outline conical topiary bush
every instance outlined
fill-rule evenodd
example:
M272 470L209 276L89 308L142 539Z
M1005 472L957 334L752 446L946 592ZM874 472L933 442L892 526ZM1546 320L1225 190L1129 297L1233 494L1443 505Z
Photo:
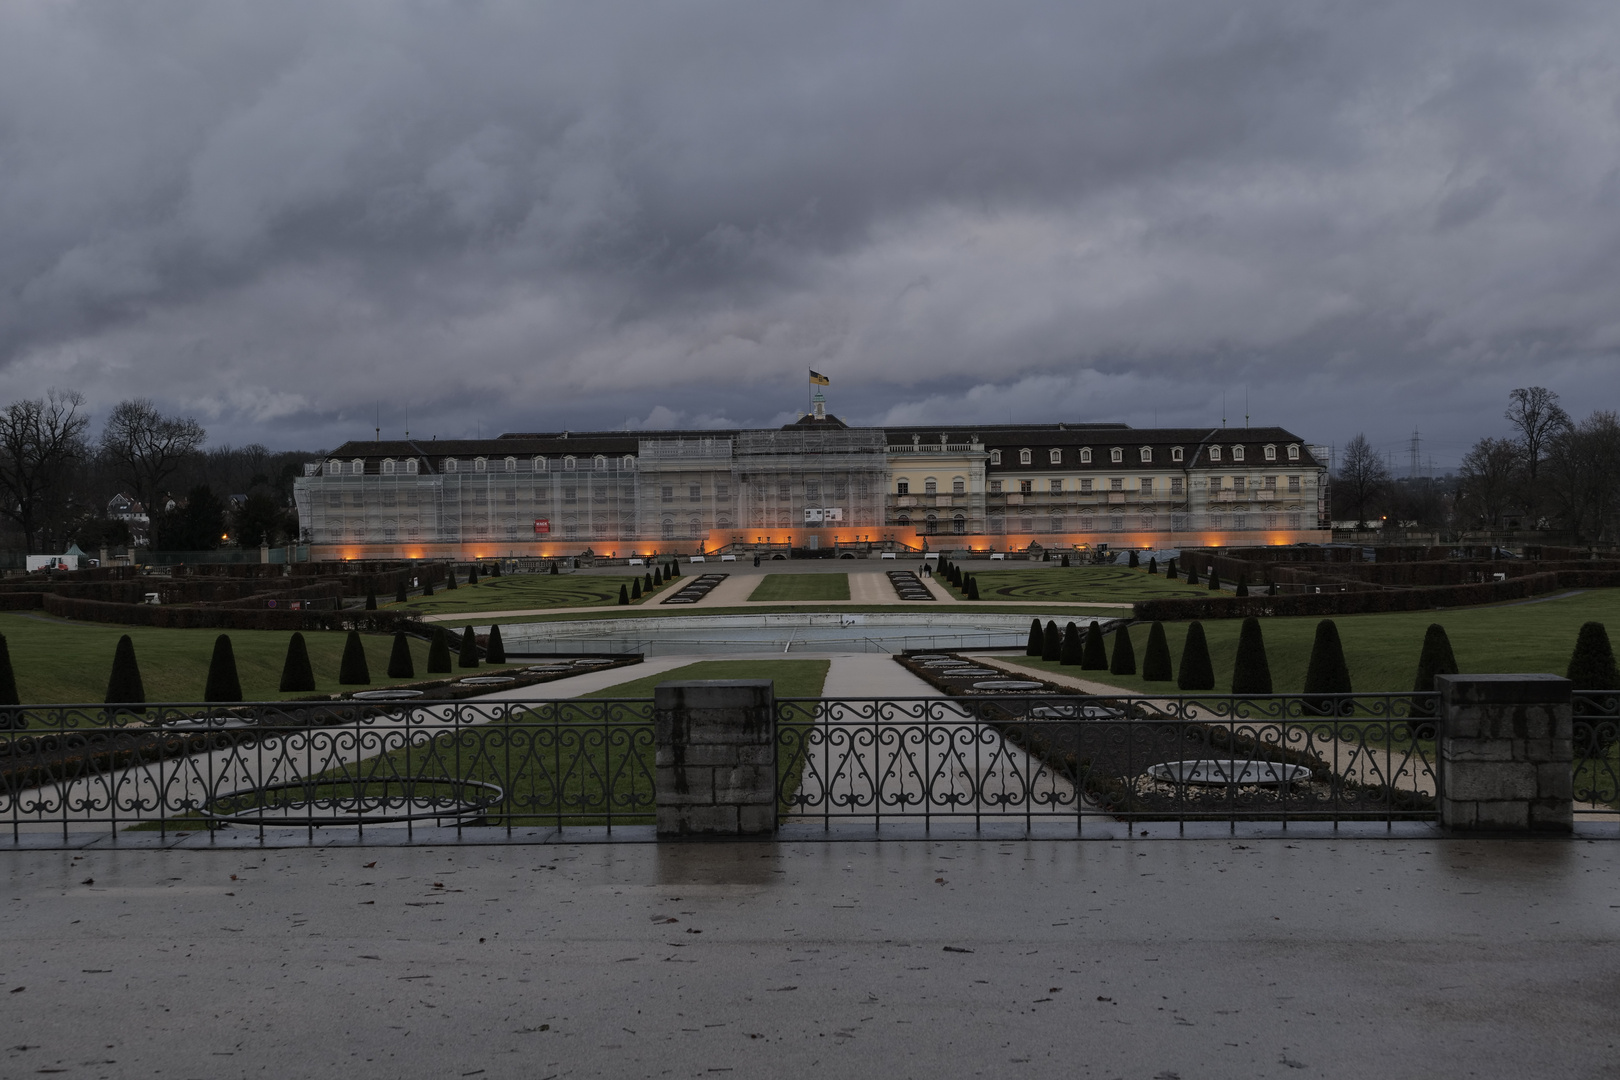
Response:
M501 563L498 561L492 565L491 576L496 577L502 576L502 570Z
M977 583L976 576L971 576L968 578L967 595L967 599L976 601L980 599L979 587Z
M427 663L427 673L432 674L446 674L452 672L452 659L448 631L442 627L436 627L433 632Z
M1144 655L1141 674L1144 681L1153 682L1167 682L1173 680L1172 660L1168 646L1166 633L1162 622L1155 621L1150 628Z
M630 601L630 597L625 585L621 584L618 595L617 603L620 605L628 605Z
M1185 579L1188 585L1195 585L1199 583L1197 572L1196 563L1190 561L1187 565L1186 577Z
M1148 569L1148 574L1157 576L1158 571L1158 566L1156 556L1154 556L1149 558Z
M144 704L146 700L144 688L131 637L127 634L120 637L116 647L105 700L109 704Z
M396 591L395 602L401 604L407 603L408 597L407 588L403 575L399 581Z
M434 591L430 576L425 572L422 577L422 591L421 595L424 597L432 596Z
M467 576L467 584L470 586L478 584L480 579L477 564L470 566Z
M20 697L5 635L0 634L0 706L14 706L20 704Z
M1278 584L1274 579L1267 583L1267 595L1271 596L1275 596L1279 594L1279 589Z
M446 572L445 587L447 591L458 588L455 572L453 566L448 566Z
M552 575L559 575L560 571L559 570L558 563L554 560L551 564L549 573Z
M348 634L340 663L340 668L338 681L340 685L369 685L371 680L363 643L359 632L351 630Z
M480 660L473 628L469 625L464 631L461 642L457 665L462 668L478 668Z
M1414 693L1432 694L1436 691L1435 676L1460 673L1447 633L1440 624L1430 624L1426 631L1413 684ZM1410 706L1410 713L1412 717L1435 716L1438 712L1438 698L1431 696L1413 697ZM1423 724L1413 723L1411 733L1413 739L1430 739L1435 737L1437 727L1431 723Z
M1347 695L1353 693L1351 680L1340 637L1334 621L1325 619L1318 623L1305 679L1304 690L1307 707L1322 715L1328 715L1335 711L1333 699L1323 695ZM1353 707L1350 702L1344 701L1346 713Z
M365 602L365 610L373 611L378 609L378 603L375 589L368 589Z
M629 596L629 600L638 600L642 598L642 589L641 578L632 578L631 589Z
M1083 670L1107 670L1108 660L1105 640L1098 621L1092 620L1086 631L1082 648L1081 666Z
M397 631L394 637L387 670L388 677L392 679L415 678L414 662L411 653L408 636L402 631Z
M1067 569L1070 565L1070 556L1066 553L1061 556L1060 566Z
M1056 662L1060 660L1062 644L1062 635L1054 621L1048 621L1043 632L1043 647L1041 658L1046 661Z
M1114 651L1109 668L1110 674L1119 675L1135 675L1137 669L1134 647L1128 625L1123 625L1115 633Z
M230 636L221 633L216 639L205 683L204 700L211 703L239 702L244 699Z
M1206 636L1201 623L1195 620L1189 626L1178 668L1177 687L1185 691L1206 691L1215 689L1215 678Z
M1581 625L1566 674L1576 691L1612 691L1620 688L1620 674L1617 670L1615 657L1604 623L1590 621Z
M1139 568L1140 565L1139 554L1134 548L1129 552L1128 561L1128 568Z
M1168 560L1166 570L1166 578L1173 580L1178 578L1177 558L1173 557Z
M493 623L486 643L485 660L491 664L503 664L507 662L499 626Z
M1252 616L1244 619L1240 631L1232 683L1232 694L1237 695L1261 695L1273 693L1273 685L1259 620Z
M1041 656L1044 650L1044 633L1041 621L1037 618L1033 618L1031 624L1026 646L1026 656Z
M643 593L651 593L656 588L651 574L648 573L643 575L644 584Z
M1246 575L1240 575L1239 579L1234 591L1235 596L1242 597L1246 597L1250 595Z
M1211 591L1219 591L1222 587L1218 572L1212 563L1208 576L1208 581L1207 588Z
M316 684L304 637L301 632L294 632L289 641L279 685L280 692L287 693L301 692L306 693L315 691Z
M1076 623L1070 621L1065 628L1059 662L1065 666L1079 666L1083 656L1083 638Z

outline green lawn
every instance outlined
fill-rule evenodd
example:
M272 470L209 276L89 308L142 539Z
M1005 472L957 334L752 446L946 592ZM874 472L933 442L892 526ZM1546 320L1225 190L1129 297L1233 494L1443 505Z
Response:
M1149 574L1146 569L1109 566L1062 567L1051 565L1034 568L978 570L976 563L961 563L964 573L973 575L977 581L981 601L1025 600L1051 602L1096 602L1119 603L1150 599L1209 596L1203 585L1189 586L1183 579L1169 580L1162 574Z
M116 643L125 632L131 636L149 702L194 701L201 699L218 630L139 627L61 620L26 613L0 612L0 634L5 635L23 704L98 703L104 699ZM304 695L280 693L278 687L291 631L229 631L245 700L277 700ZM319 694L354 689L336 683L346 632L304 632ZM387 635L362 635L375 687L409 680L388 680L385 674L393 640ZM418 678L426 678L428 642L412 638L411 647Z
M411 598L403 605L389 602L387 597L379 597L380 604L391 610L407 610L414 613L438 615L473 612L604 606L617 606L620 587L630 588L631 576L572 574L535 574L486 577L474 586L464 584L453 590L438 588L432 596ZM660 593L674 582L654 590Z
M1620 634L1620 589L1605 589L1533 603L1432 611L1342 616L1336 619L1355 690L1362 692L1411 690L1424 634L1431 622L1445 627L1462 671L1469 673L1565 673L1580 625L1587 621L1604 622L1610 629L1611 639ZM1318 617L1286 617L1260 620L1276 692L1301 692ZM1217 679L1217 692L1228 693L1241 620L1205 620L1204 624ZM1018 662L1100 681L1136 692L1174 692L1174 683L1146 683L1138 677L1091 672L1025 657ZM1174 667L1179 670L1180 655L1189 623L1165 623ZM1130 628L1139 669L1150 630L1147 624Z
M848 601L850 597L847 574L828 574L767 574L749 597L750 602L801 601Z

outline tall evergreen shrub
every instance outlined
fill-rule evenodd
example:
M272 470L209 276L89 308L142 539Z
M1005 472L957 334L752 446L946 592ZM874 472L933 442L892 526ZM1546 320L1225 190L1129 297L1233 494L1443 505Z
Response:
M1158 571L1158 566L1156 556L1152 556L1149 560L1148 569L1148 574L1157 576Z
M1206 636L1201 622L1195 621L1189 624L1178 669L1177 687L1185 691L1206 691L1215 689L1215 678Z
M1044 635L1041 620L1033 617L1026 645L1026 656L1041 656L1044 650Z
M422 591L421 595L424 597L432 596L434 591L430 576L425 571L421 578L422 582Z
M1279 594L1279 586L1275 579L1273 579L1267 583L1267 595L1271 596L1275 596Z
M1174 556L1167 561L1166 575L1167 579L1174 580L1178 578L1177 560Z
M1246 574L1240 576L1235 591L1235 595L1241 597L1245 597L1249 596L1249 592Z
M1219 591L1222 587L1218 572L1212 562L1208 576L1208 589L1211 591Z
M435 627L428 655L427 670L428 674L443 674L452 672L452 661L448 631L442 627Z
M392 679L415 678L414 664L408 638L404 631L397 631L394 637L387 670L388 677Z
M105 700L109 704L144 704L146 700L144 688L131 637L127 634L120 637L116 647Z
M629 596L629 600L638 600L642 598L642 589L641 578L632 578L631 589Z
M1142 677L1145 682L1167 682L1173 680L1172 660L1168 646L1166 633L1162 622L1155 621L1150 628L1142 665Z
M1187 584L1192 585L1199 584L1199 581L1195 562L1189 561L1187 565L1186 580Z
M491 572L490 576L497 577L502 576L502 567L501 563L498 559L492 566Z
M1232 683L1232 694L1237 695L1260 695L1273 693L1273 685L1259 619L1252 616L1244 619L1240 631Z
M1137 667L1134 648L1128 625L1122 625L1115 633L1114 651L1109 670L1113 675L1135 675Z
M470 625L465 628L461 641L458 662L459 668L478 668L480 661L473 629Z
M1060 566L1067 569L1070 565L1070 556L1066 553L1061 556Z
M628 591L625 586L621 583L617 601L618 605L628 605L630 599Z
M348 634L340 663L340 669L338 681L340 685L369 685L371 680L363 643L359 632L351 630Z
M446 591L458 588L454 567L452 565L447 567L445 585Z
M0 706L14 706L20 704L20 698L14 670L9 654L8 646L4 635L0 633Z
M559 575L560 571L557 563L554 559L551 564L549 573L552 575Z
M1318 623L1305 679L1304 690L1307 707L1325 716L1333 711L1333 700L1321 695L1345 695L1353 693L1350 675L1339 634L1333 620L1324 619Z
M205 683L204 700L211 703L239 702L244 699L231 641L227 634L219 634L216 639Z
M469 586L479 584L479 576L477 564L473 564L469 569L467 576L467 583Z
M1426 631L1412 688L1416 692L1431 692L1435 691L1434 676L1460 673L1449 638L1443 626L1439 624L1430 624Z
M1081 666L1083 670L1107 670L1108 662L1105 640L1098 621L1092 620L1086 632L1082 651Z
M979 587L977 583L976 576L969 576L968 580L967 599L976 601L980 599Z
M407 602L408 596L405 579L402 575L397 586L395 601L396 603L403 604Z
M505 664L507 660L502 640L499 626L493 623L486 643L485 656L485 661L491 664Z
M656 587L650 572L643 575L644 581L643 593L651 593Z
M1620 690L1620 674L1617 670L1615 657L1604 623L1589 621L1580 626L1576 644L1565 675L1573 684L1574 690Z
M1062 635L1054 621L1048 621L1043 631L1043 650L1041 656L1043 660L1055 662L1061 659Z
M365 610L373 611L378 609L378 603L376 593L374 588L368 590L365 602Z
M306 693L316 690L315 680L304 637L301 632L294 632L289 640L279 684L279 690L284 693L299 692Z
M1076 623L1070 621L1065 628L1059 661L1063 666L1080 666L1083 655L1083 638Z
M1128 559L1128 568L1139 568L1140 565L1139 554L1134 548L1129 552Z

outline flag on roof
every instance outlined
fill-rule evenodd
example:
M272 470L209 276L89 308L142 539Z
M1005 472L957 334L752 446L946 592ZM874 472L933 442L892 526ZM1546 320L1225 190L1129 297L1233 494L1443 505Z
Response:
M813 384L826 386L830 384L830 378L810 368L809 373L809 381Z

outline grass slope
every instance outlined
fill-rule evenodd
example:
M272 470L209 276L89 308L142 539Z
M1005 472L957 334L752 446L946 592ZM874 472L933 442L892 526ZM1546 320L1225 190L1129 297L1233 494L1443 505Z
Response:
M749 597L749 602L800 601L848 601L850 596L847 574L767 574Z
M104 698L116 643L126 631L132 638L149 702L196 701L202 697L217 630L132 627L60 620L18 613L0 613L0 632L6 636L23 704L100 703ZM278 685L291 631L229 631L246 700L279 700L303 695L279 693ZM319 694L355 688L341 687L336 683L346 632L304 632ZM374 687L409 680L388 680L385 676L392 643L389 635L362 635ZM419 679L426 677L428 643L412 638L411 648Z
M413 597L404 604L384 603L386 608L435 615L473 612L603 606L616 606L621 585L629 589L632 580L630 576L571 574L532 574L483 578L477 585L462 585L452 591L441 587L430 597ZM632 606L644 602L644 600L632 600ZM654 589L655 595L664 589Z
M1591 620L1606 623L1612 635L1620 629L1620 589L1606 589L1532 603L1423 612L1381 613L1336 618L1354 688L1360 692L1411 690L1424 634L1429 623L1442 624L1450 638L1461 670L1468 673L1565 673L1581 623ZM1318 617L1265 618L1261 623L1274 684L1278 693L1301 692ZM1203 622L1217 679L1217 693L1229 692L1241 620L1213 620ZM1140 677L1091 672L1020 656L1018 662L1141 692L1174 693L1174 683L1145 683ZM1188 623L1164 624L1174 666L1177 672ZM1144 653L1150 626L1141 623L1130 629L1137 657Z
M962 563L963 570L977 579L981 602L1023 600L1055 602L1134 602L1138 600L1208 596L1208 590L1202 585L1190 586L1182 579L1169 580L1162 573L1149 575L1146 569L1107 566L1063 567L1047 565L1040 568L980 570L972 563Z

